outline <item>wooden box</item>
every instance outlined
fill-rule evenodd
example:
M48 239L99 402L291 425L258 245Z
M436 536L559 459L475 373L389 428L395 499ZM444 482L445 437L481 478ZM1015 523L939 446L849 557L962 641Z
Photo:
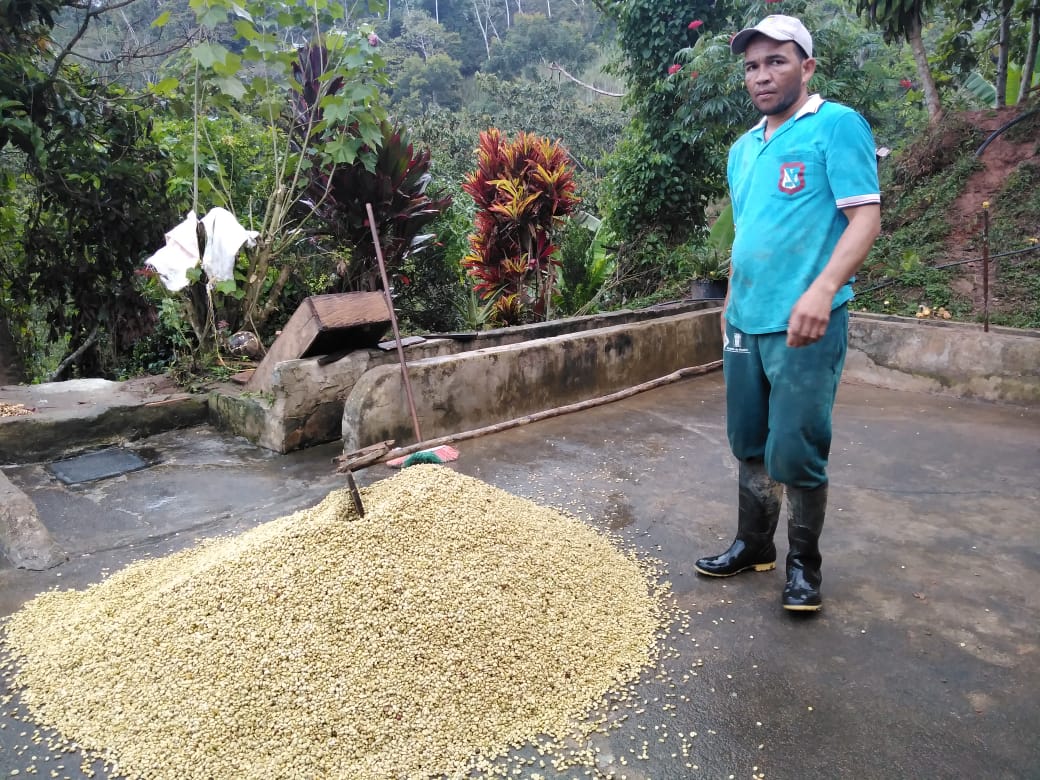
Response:
M248 390L267 390L275 367L279 362L300 358L343 353L377 346L391 325L390 314L383 292L358 292L310 296L302 302L271 346L267 353L246 384Z

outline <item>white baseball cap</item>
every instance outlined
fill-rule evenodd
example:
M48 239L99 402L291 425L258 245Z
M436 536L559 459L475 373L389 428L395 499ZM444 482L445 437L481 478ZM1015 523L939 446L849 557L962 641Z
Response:
M744 29L737 33L730 41L730 46L732 53L739 54L744 52L751 38L756 35L760 34L777 41L792 41L799 45L808 57L813 57L812 37L801 21L794 17L783 15L769 15L753 27Z

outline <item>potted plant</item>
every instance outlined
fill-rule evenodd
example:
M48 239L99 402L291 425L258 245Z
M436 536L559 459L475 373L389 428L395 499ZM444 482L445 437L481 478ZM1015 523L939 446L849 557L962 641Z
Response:
M724 299L727 291L730 266L730 254L733 241L734 231L731 206L727 205L709 230L706 242L694 250L691 263L692 280L691 289L691 297L695 299Z

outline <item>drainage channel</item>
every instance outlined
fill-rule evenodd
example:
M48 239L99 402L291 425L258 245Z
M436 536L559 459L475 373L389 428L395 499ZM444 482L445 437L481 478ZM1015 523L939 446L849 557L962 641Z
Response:
M74 485L97 481L145 469L155 464L157 460L143 458L136 452L120 447L111 447L91 452L52 462L46 468L65 485Z

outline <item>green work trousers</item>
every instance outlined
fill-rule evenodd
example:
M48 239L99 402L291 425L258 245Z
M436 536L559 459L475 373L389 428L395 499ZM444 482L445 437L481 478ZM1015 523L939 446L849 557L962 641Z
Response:
M813 489L827 482L826 470L832 439L832 411L847 349L849 315L846 305L833 310L826 332L820 340L808 346L793 348L786 346L787 333L746 334L727 323L723 355L727 410L727 432L732 452L739 460L763 460L768 473L774 480L796 488Z

